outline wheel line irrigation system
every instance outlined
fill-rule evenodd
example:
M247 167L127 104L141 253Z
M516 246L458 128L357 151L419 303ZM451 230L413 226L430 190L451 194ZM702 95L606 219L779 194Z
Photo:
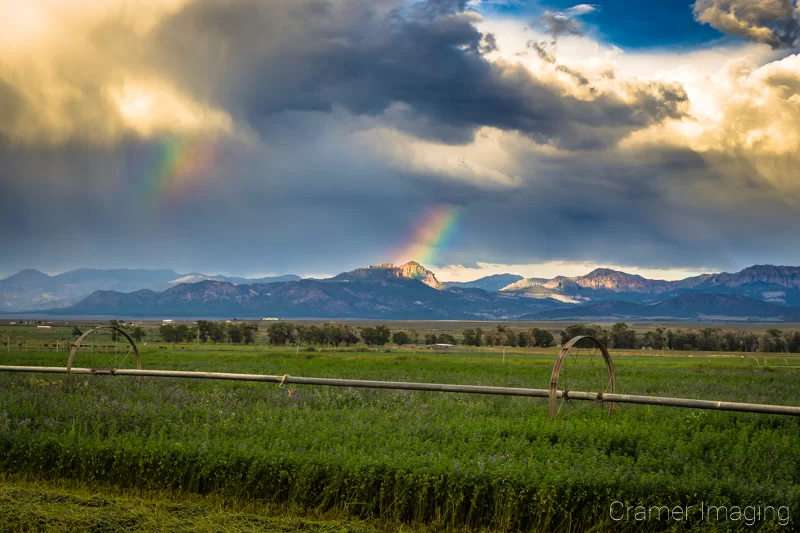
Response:
M616 379L610 356L605 348L593 337L577 336L564 345L554 366L549 389L537 389L429 383L338 379L290 376L167 370L148 370L142 369L138 350L133 340L120 330L112 326L101 326L100 328L114 329L123 334L133 346L136 356L137 369L91 368L72 368L72 362L80 343L76 343L70 354L67 367L15 366L0 366L0 372L48 373L69 375L105 375L162 378L183 378L278 383L281 387L285 384L292 384L383 389L428 391L530 397L549 398L551 418L556 418L558 414L558 401L587 401L608 406L610 413L616 403L664 406L783 415L800 416L800 406L773 405L621 394L616 394ZM571 349L580 341L590 344L601 352L609 378L606 390L597 392L566 390L559 390L559 378Z

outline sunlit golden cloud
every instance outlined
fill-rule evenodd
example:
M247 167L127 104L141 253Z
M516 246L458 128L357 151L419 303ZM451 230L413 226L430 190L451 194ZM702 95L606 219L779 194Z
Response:
M11 142L27 144L59 144L76 139L101 144L115 143L129 131L145 136L164 131L207 130L230 131L232 121L227 114L194 101L176 87L171 80L148 65L147 41L148 33L158 21L183 5L185 0L139 1L91 1L63 2L35 0L19 4L3 6L4 17L0 23L0 85L0 134Z

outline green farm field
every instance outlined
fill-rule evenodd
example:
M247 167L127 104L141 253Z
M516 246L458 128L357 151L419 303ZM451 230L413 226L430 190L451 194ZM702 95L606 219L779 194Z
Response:
M145 378L140 386L131 377L75 376L67 387L62 375L0 373L0 531L572 531L796 531L800 509L800 420L790 417L645 406L622 406L610 417L598 408L570 412L557 420L549 419L546 400L482 395L298 386L285 391L276 384ZM558 348L488 350L434 354L418 347L386 352L359 347L338 350L199 344L167 346L153 339L141 347L144 368L547 388ZM800 405L799 359L788 354L750 354L613 352L619 392L715 400ZM790 518L753 521L708 519L614 520L608 511L615 500L631 506L785 506ZM0 350L0 365L66 366L66 352L52 350L52 340L69 332L4 325L0 334L27 339L26 349ZM78 352L75 367L104 367L124 352L122 343L105 353ZM106 335L95 342L111 346Z

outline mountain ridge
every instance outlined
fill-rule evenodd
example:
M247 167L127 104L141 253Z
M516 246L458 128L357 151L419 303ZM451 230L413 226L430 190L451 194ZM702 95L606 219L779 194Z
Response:
M216 316L227 314L241 318L259 318L265 316L279 316L285 318L317 317L322 318L431 319L477 319L498 320L514 318L527 313L556 307L558 303L506 296L478 289L439 290L429 286L419 279L394 277L390 275L382 278L352 279L304 280L270 284L237 285L227 282L208 280L192 284L180 284L159 293L147 290L125 293L113 291L98 291L69 308L52 311L62 315L90 315L111 314L131 316Z
M704 321L792 321L800 319L800 307L788 307L773 303L756 300L739 295L715 294L683 294L656 304L645 305L631 302L615 301L606 301L597 304L550 310L523 316L523 320L589 320L598 318L628 320L681 320Z
M501 289L503 292L535 298L546 297L576 304L583 304L601 301L618 300L639 303L654 303L674 297L687 292L739 294L754 299L789 305L800 305L800 267L764 265L755 265L734 273L704 274L674 281L648 279L638 275L607 269L596 269L583 276L568 277L558 276L549 280L538 278L527 278Z
M158 291L164 290L178 283L180 279L189 276L196 276L205 279L215 279L237 283L251 283L255 282L268 283L302 279L298 276L290 275L253 279L218 276L213 276L197 273L187 275L178 273L170 269L102 269L80 268L51 276L34 269L25 269L0 281L0 311L31 311L71 306L81 299L98 290L116 290L122 292L130 292L147 288Z
M81 269L53 276L29 268L0 281L0 296L6 299L21 287L36 287L36 309L60 314L177 313L196 315L227 313L245 316L269 315L274 316L347 318L468 318L505 319L536 315L537 319L585 315L599 318L625 316L691 318L701 320L716 318L782 320L793 317L800 300L800 267L755 265L734 273L705 274L675 281L651 280L639 275L603 268L595 269L583 276L544 278L519 278L513 274L489 276L471 282L447 283L440 282L435 273L415 261L400 265L384 263L356 269L321 280L303 280L295 276L249 279L191 273L183 276L171 270L156 271L121 269L113 270ZM103 281L109 285L82 297L64 298L64 290L79 290L87 279ZM154 277L162 281L142 287L130 280L153 282ZM53 288L57 280L63 282L58 294ZM497 291L501 281L513 281ZM124 284L118 277L126 275Z

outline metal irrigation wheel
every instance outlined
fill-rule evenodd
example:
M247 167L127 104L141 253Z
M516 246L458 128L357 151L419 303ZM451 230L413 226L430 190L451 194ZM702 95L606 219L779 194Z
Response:
M549 406L551 418L555 419L559 416L565 416L577 411L606 404L609 415L614 411L614 404L601 400L605 393L616 393L616 379L610 355L604 346L592 336L576 336L564 345L553 368L550 384ZM579 400L569 396L572 391L597 394L599 398L595 401Z
M123 330L114 326L104 325L87 330L75 341L70 352L67 364L66 381L69 382L75 356L79 349L84 352L88 351L87 366L96 372L97 376L112 374L119 369L142 369L140 353L133 339ZM120 348L116 341L107 340L98 334L102 330L110 330L116 333L115 337L123 336L128 342L128 346ZM137 377L136 382L141 384L141 378ZM92 380L88 379L85 383L89 384ZM85 376L93 379L95 376Z

